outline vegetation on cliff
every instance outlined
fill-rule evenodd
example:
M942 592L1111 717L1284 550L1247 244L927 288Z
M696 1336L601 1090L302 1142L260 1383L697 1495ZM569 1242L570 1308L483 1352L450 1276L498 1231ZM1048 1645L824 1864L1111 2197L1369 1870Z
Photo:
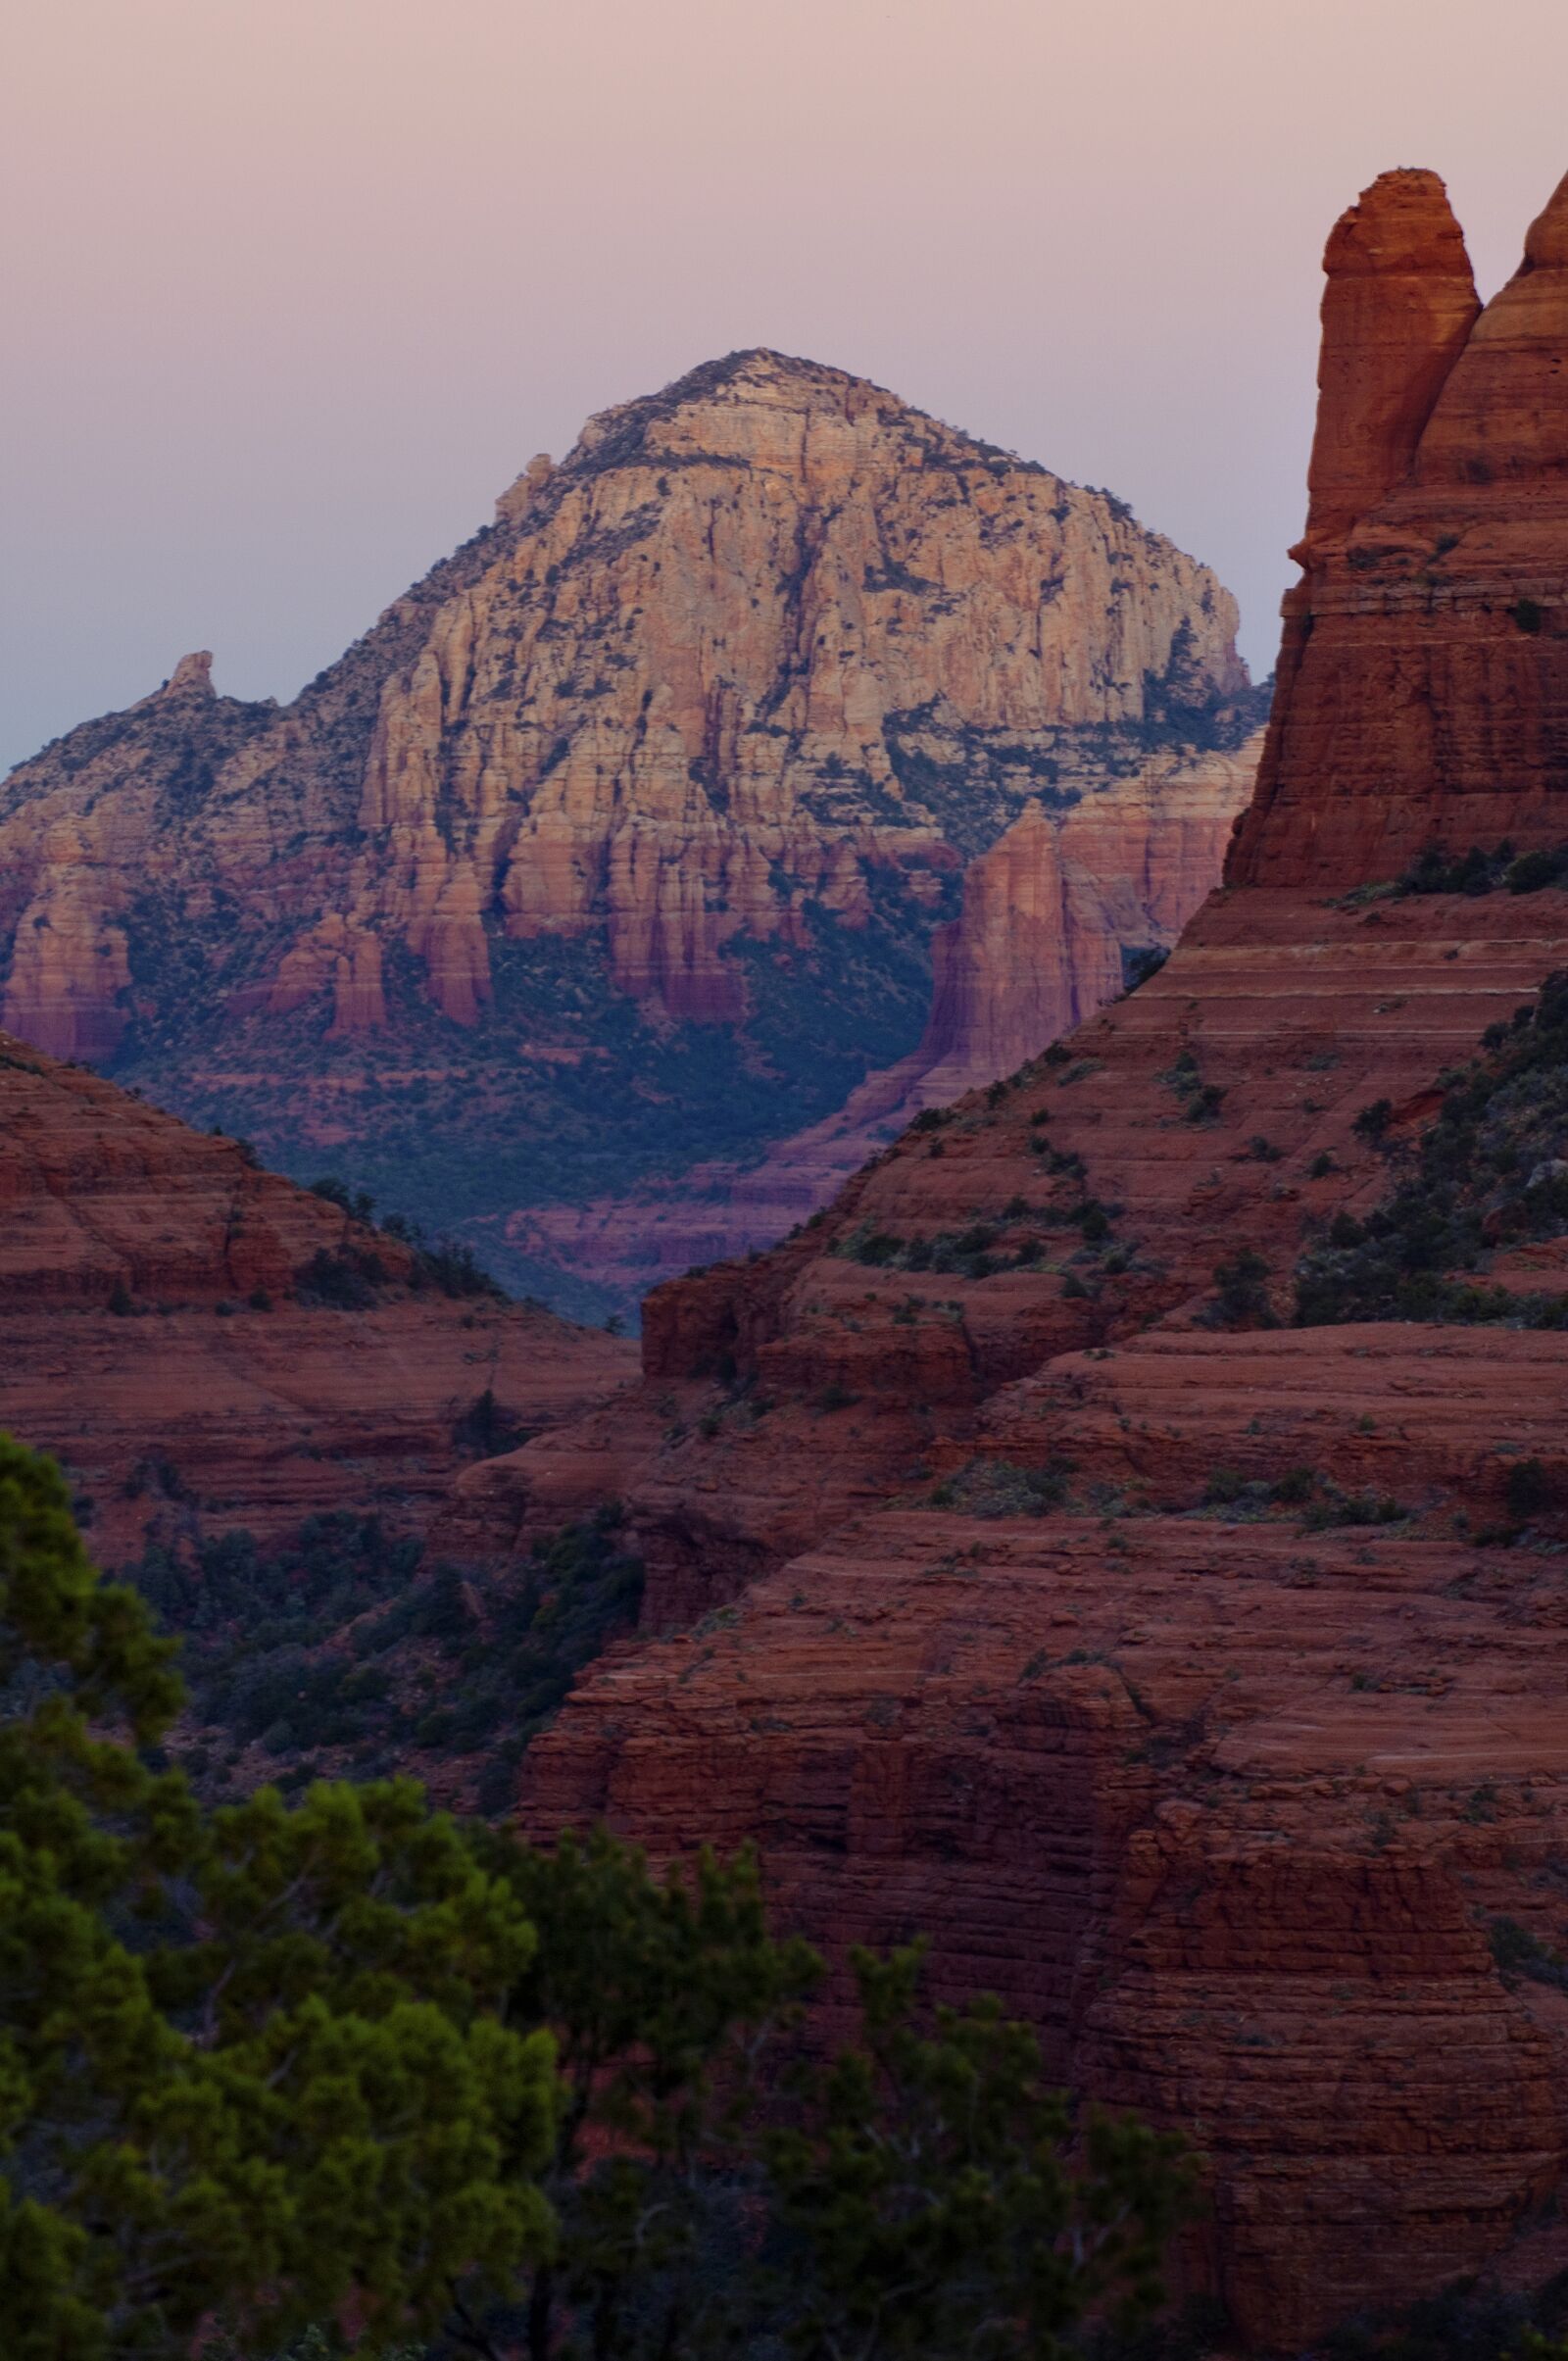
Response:
M1356 1120L1363 1136L1385 1147L1398 1176L1390 1198L1361 1220L1342 1212L1296 1269L1297 1316L1300 1324L1386 1319L1508 1322L1541 1328L1568 1325L1568 1296L1489 1284L1484 1273L1492 1255L1513 1247L1568 1234L1568 969L1546 976L1538 997L1490 1028L1481 1057L1446 1079L1441 1111L1412 1148L1391 1133L1393 1109L1387 1101L1371 1102Z
M606 1836L541 1849L433 1814L411 1782L316 1787L291 1806L272 1789L206 1814L181 1776L148 1757L180 1701L171 1653L131 1590L102 1582L83 1555L56 1470L0 1437L0 2028L6 2070L0 2147L0 2306L15 2361L177 2361L199 2332L249 2357L305 2336L303 2350L387 2355L436 2337L440 2353L699 2355L759 2338L812 2361L852 2348L872 2361L968 2348L992 2361L1048 2353L1092 2305L1134 2319L1155 2301L1160 2251L1192 2195L1180 2143L1127 2119L1073 2118L1040 2084L1034 2039L991 2005L922 2011L918 1949L855 1959L860 2036L821 2074L780 2077L793 2026L821 1970L806 1944L769 1938L753 1865L702 1859L662 1881Z
M643 1568L618 1545L618 1512L611 1507L537 1544L520 1566L499 1575L425 1560L421 1541L347 1511L311 1517L288 1543L268 1549L242 1528L178 1546L153 1542L123 1573L181 1645L187 1703L172 1741L178 1760L204 1795L226 1796L266 1779L292 1793L324 1772L368 1780L414 1768L439 1776L444 1792L493 1813L511 1804L520 1753L560 1707L577 1672L635 1624Z

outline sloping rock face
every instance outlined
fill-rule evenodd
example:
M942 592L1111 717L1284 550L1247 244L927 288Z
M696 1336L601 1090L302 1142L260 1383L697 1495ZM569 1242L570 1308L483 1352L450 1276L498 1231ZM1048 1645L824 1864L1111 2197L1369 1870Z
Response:
M963 870L1032 807L1069 819L1108 793L1106 909L1077 918L1157 941L1207 884L1231 787L1220 766L1200 869L1136 838L1140 800L1160 834L1150 778L1190 751L1234 751L1254 718L1228 595L1208 571L1138 525L1121 504L975 442L842 372L754 351L593 420L560 467L538 460L499 503L496 520L418 585L285 711L216 698L204 659L188 659L159 694L50 747L0 790L2 1021L53 1054L105 1063L198 1121L220 1120L307 1178L330 1164L434 1227L459 1219L515 1280L533 1267L505 1232L507 1216L758 1150L832 1113L866 1075L914 1050L930 1006L930 935L956 913ZM1062 945L1065 968L1118 967L1116 943ZM570 1243L532 1238L558 1275Z
M693 1167L676 1182L512 1218L508 1230L517 1247L587 1271L609 1290L637 1293L677 1272L764 1247L828 1204L843 1182L919 1112L1005 1074L1126 988L1130 960L1166 952L1218 876L1236 818L1250 797L1263 737L1260 731L1234 753L1153 760L1136 775L1059 812L1034 801L965 875L962 911L933 936L934 997L924 1035L910 1056L868 1076L832 1116L777 1144L750 1169L715 1163Z
M1568 1725L1562 1713L1568 1334L1554 1326L1384 1322L1294 1328L1292 1267L1388 1198L1464 1063L1568 962L1568 893L1360 893L1429 842L1495 844L1554 842L1550 644L1565 582L1542 386L1568 381L1568 302L1549 210L1522 277L1472 326L1446 200L1430 176L1398 174L1369 190L1334 237L1313 511L1260 786L1229 872L1158 974L1005 1081L924 1117L854 1178L825 1215L765 1258L667 1284L648 1300L642 1387L614 1420L591 1417L464 1480L453 1512L506 1540L597 1489L622 1497L649 1557L648 1643L591 1677L524 1763L523 1818L540 1829L600 1814L666 1855L704 1839L756 1841L782 1912L829 1949L928 1932L940 1990L993 1989L1036 2023L1062 2080L1190 2130L1210 2159L1213 2219L1181 2270L1221 2294L1246 2341L1293 2349L1359 2307L1406 2302L1473 2271L1527 2285L1558 2268L1567 2118ZM1471 516L1467 569L1451 601L1348 558L1424 498ZM1561 1240L1496 1257L1492 1282L1530 1290L1546 1315L1568 1284ZM1504 550L1531 550L1540 633L1499 606ZM1435 457L1489 419L1486 478ZM1372 356L1361 380L1343 364L1348 322Z
M547 1313L481 1296L455 1300L423 1284L410 1249L258 1166L240 1143L197 1133L90 1073L51 1061L10 1035L0 1039L0 1426L61 1457L74 1481L95 1550L109 1563L130 1558L150 1540L177 1549L203 1534L243 1527L261 1538L291 1531L307 1514L345 1508L416 1533L442 1503L465 1457L453 1431L487 1387L520 1424L543 1428L612 1393L627 1372L628 1348L602 1334L573 1329ZM348 1273L341 1303L314 1299L309 1278L321 1259Z
M1429 844L1461 854L1471 846L1554 847L1568 835L1568 410L1562 391L1562 320L1568 301L1568 182L1530 229L1519 272L1480 311L1459 232L1435 174L1399 172L1379 178L1337 227L1328 247L1320 407L1301 584L1287 597L1279 695L1253 805L1227 872L1233 882L1340 888L1396 874Z

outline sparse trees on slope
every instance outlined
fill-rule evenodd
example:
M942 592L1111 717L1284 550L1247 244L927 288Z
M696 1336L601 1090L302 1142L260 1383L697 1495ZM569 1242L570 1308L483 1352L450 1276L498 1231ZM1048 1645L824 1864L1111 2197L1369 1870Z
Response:
M751 1858L656 1879L639 1855L601 1834L541 1850L430 1811L414 1784L318 1785L292 1806L270 1789L208 1816L149 1750L180 1701L169 1652L133 1592L102 1582L81 1551L57 1470L0 1437L0 2303L10 2361L183 2361L199 2334L212 2357L464 2352L491 2361L682 2361L750 2348L808 2361L909 2361L963 2350L984 2361L1050 2355L1090 2304L1150 2305L1161 2247L1189 2193L1178 2145L1134 2124L1071 2123L1061 2098L1041 2089L1033 2038L989 2004L920 2019L917 1952L857 1957L862 2041L818 2073L802 2063L793 2032L820 1966L804 1943L770 1939Z

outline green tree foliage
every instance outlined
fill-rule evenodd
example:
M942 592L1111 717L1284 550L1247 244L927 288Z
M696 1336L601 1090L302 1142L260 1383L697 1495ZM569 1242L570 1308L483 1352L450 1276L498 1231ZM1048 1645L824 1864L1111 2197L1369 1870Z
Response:
M14 2361L174 2360L206 2314L222 2308L259 2335L291 2335L352 2298L368 2328L367 2351L442 2314L453 2255L499 2284L549 2242L549 2213L537 2184L555 2110L550 2037L507 2024L500 2004L534 1949L523 1909L411 1786L317 1790L292 1813L270 1791L204 1822L178 1774L152 1772L143 1752L178 1707L178 1685L136 1595L99 1580L79 1546L58 1471L0 1438L0 1664L7 1696L0 1746L0 2308Z
M660 1877L604 1833L541 1849L432 1811L412 1782L315 1786L293 1805L270 1789L207 1814L152 1750L180 1701L169 1652L134 1592L101 1581L80 1549L58 1471L0 1437L0 2308L10 2361L183 2361L199 2332L220 2361L326 2361L333 2355L681 2361L755 2347L809 2361L900 2361L965 2348L986 2361L1052 2355L1089 2306L1148 2311L1163 2241L1191 2193L1178 2144L1130 2122L1073 2121L1061 2096L1042 2090L1033 2039L992 2005L922 2012L916 1952L856 1957L862 2039L820 2073L799 2071L797 2025L821 1966L805 1944L768 1936L756 1863L700 1857L688 1874Z
M916 2008L921 1950L916 1944L883 1959L863 1950L853 1955L864 2033L814 2087L801 2123L768 2142L783 2220L802 2247L788 2342L808 2361L899 2361L962 2352L982 2361L1013 2361L1060 2352L1062 2335L1103 2300L1124 2327L1146 2316L1159 2300L1159 2257L1191 2195L1180 2141L1136 2122L1090 2115L1077 2141L1062 2094L1042 2088L1038 2047L1028 2028L1006 2021L994 2001L937 2010L930 2030L919 2030Z

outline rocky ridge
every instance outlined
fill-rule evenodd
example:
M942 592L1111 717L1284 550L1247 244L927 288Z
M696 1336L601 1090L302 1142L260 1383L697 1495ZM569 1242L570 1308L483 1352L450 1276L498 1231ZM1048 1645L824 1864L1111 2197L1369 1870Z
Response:
M546 1210L760 1151L835 1113L858 1084L915 1050L931 1008L931 936L956 914L964 870L1035 807L1115 867L1061 907L1075 1006L1124 943L1163 940L1212 876L1211 858L1239 796L1233 765L1211 764L1212 808L1171 872L1135 821L1162 770L1239 746L1253 718L1230 599L1208 571L1137 524L1122 505L974 441L842 371L751 351L593 420L561 466L537 460L500 501L495 521L401 600L288 709L216 697L206 658L187 659L158 695L58 741L0 788L0 930L6 1025L54 1055L90 1059L203 1123L220 1120L303 1178L335 1163L434 1229L456 1221L513 1280L558 1284L572 1237Z
M314 1513L352 1510L412 1534L423 1530L469 1454L455 1430L487 1387L520 1428L536 1430L610 1394L627 1376L630 1347L482 1291L448 1295L412 1247L260 1167L244 1144L192 1130L89 1072L49 1059L10 1035L0 1042L0 1426L60 1457L76 1487L94 1549L111 1564L131 1558L151 1541L182 1551L202 1536L242 1529L268 1540Z
M660 1852L752 1838L783 1915L829 1947L929 1932L941 1990L992 1987L1035 2021L1062 2079L1193 2131L1210 2160L1212 2222L1183 2261L1253 2346L1295 2348L1351 2313L1437 2290L1466 2273L1531 2285L1564 2263L1556 2204L1568 2159L1568 1755L1562 1712L1568 1253L1547 1211L1524 1247L1484 1230L1470 1316L1390 1320L1295 1327L1293 1273L1390 1201L1429 1126L1568 965L1568 902L1558 869L1502 861L1562 842L1557 672L1568 573L1559 438L1568 342L1562 190L1531 232L1522 273L1477 317L1459 237L1434 176L1398 172L1368 189L1331 238L1311 513L1258 790L1216 892L1158 974L1004 1081L924 1115L771 1255L667 1284L648 1300L642 1385L616 1405L465 1477L451 1521L504 1549L570 1505L617 1494L649 1561L645 1644L604 1663L523 1763L521 1810L539 1828L602 1814ZM1474 843L1493 856L1463 889L1446 871Z

